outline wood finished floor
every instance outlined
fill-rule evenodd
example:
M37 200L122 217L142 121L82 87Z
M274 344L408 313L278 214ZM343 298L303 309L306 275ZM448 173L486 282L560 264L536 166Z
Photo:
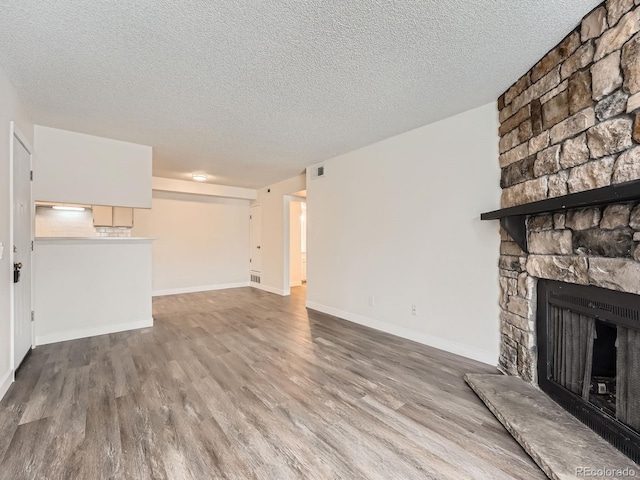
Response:
M249 288L154 298L154 328L53 344L35 349L0 405L0 478L4 480L37 479L332 479L540 479L545 477L463 381L463 373L494 371L481 364L327 316L307 313L304 307L304 287L294 289L289 299Z

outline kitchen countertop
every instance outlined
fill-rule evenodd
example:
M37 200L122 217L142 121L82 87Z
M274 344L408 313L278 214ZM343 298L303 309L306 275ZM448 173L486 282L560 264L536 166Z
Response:
M106 244L113 243L117 244L128 243L142 243L151 242L156 239L152 237L36 237L35 242L38 244Z

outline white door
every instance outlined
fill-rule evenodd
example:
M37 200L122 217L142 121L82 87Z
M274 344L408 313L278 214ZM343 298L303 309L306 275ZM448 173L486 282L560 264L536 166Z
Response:
M14 328L14 367L16 370L32 346L31 301L31 265L32 219L33 209L31 199L31 154L27 148L14 133L12 140L13 144L13 242L14 290L13 294Z
M251 207L250 222L250 243L251 247L250 260L250 268L251 272L260 273L261 271L261 236L262 231L261 224L261 206L256 205Z

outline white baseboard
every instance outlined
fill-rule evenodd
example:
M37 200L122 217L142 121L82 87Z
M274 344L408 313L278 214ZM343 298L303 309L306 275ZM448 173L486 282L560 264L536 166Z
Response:
M290 283L290 287L297 287L302 286L302 281L298 281L296 282L292 282Z
M445 339L395 325L338 309L313 302L307 300L306 307L329 315L391 334L403 338L468 358L493 366L497 364L498 356L489 352L455 342Z
M284 290L279 289L271 287L265 285L252 282L250 282L250 286L264 291L282 296L286 296Z
M145 328L153 326L153 317L152 319L139 321L95 327L54 333L44 335L36 336L36 345L42 345L83 338L138 329Z
M2 400L4 396L7 392L14 380L14 372L13 370L9 370L0 381L0 401Z
M194 287L177 288L173 289L157 290L152 292L153 297L170 295L201 292L246 287L250 286L250 282L238 282L240 283L219 284Z

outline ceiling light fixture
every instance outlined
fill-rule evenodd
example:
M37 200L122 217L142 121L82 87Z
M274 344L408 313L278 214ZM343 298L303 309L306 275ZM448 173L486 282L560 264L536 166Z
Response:
M200 181L206 181L208 177L204 174L192 174L192 176L193 180Z
M56 205L51 208L57 210L70 211L84 211L85 209L84 207L64 206L58 205Z

